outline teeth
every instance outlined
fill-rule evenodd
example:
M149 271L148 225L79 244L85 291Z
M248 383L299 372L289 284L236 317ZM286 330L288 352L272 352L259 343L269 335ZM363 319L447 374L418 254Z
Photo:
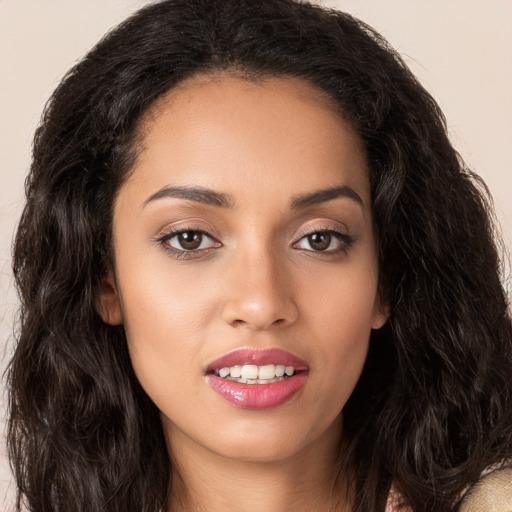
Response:
M230 380L235 380L240 383L255 384L263 384L275 382L281 380L285 375L289 377L295 373L295 368L291 366L269 364L261 366L253 365L237 365L230 367L224 367L218 370L218 375L222 378L226 378Z
M233 366L229 368L228 369L228 375L229 373L231 377L237 378L241 377L242 367L243 366Z
M261 366L259 367L258 372L258 378L261 379L270 379L275 377L275 365L271 364L272 365Z
M251 379L257 379L258 377L258 366L254 365L244 365L241 370L241 376L242 378Z
M224 378L229 375L230 375L230 369L226 367L225 368L221 368L219 371L219 376L223 378Z

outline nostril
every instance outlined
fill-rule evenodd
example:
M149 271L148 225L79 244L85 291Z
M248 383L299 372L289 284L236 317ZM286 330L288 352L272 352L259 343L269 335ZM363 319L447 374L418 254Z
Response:
M230 325L235 328L245 326L243 325L249 326L250 322L240 319L236 319L232 321L231 320ZM286 323L286 319L282 318L279 318L274 321L269 325L274 326L280 326Z
M235 295L227 300L222 309L222 317L225 322L232 327L237 328L242 327L255 330L283 327L294 322L298 315L298 309L294 302L287 298L276 297L264 295L259 295L254 292L252 295L248 293L241 296Z

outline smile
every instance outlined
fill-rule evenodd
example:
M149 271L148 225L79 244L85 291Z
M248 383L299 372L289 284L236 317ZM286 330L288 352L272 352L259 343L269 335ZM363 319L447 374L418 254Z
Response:
M236 407L250 409L268 409L280 406L292 399L300 390L306 382L309 370L308 364L290 353L279 349L256 350L252 349L239 349L215 361L209 365L206 374L207 382L220 397Z
M229 367L223 367L215 373L222 378L246 384L269 384L281 381L288 377L291 377L295 372L295 368L292 366L287 366L280 364L272 364L261 366L253 365L237 365Z

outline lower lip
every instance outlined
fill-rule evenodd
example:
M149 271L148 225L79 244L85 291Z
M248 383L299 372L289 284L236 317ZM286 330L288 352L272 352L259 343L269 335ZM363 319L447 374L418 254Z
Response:
M272 384L243 384L213 375L208 375L207 380L212 389L228 402L233 405L240 408L261 410L274 408L284 404L290 400L298 393L305 383L307 378L307 372L302 372L293 376Z

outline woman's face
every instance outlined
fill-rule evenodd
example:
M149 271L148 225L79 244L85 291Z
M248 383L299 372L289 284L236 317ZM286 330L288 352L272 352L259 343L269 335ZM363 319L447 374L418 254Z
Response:
M229 77L194 80L168 93L145 119L141 148L133 172L119 190L114 212L115 279L107 278L101 302L104 318L111 323L124 323L133 366L140 383L161 412L163 424L171 444L183 442L220 455L245 460L280 460L326 439L337 439L340 431L340 413L356 385L366 357L371 328L380 328L387 318L377 293L378 272L376 242L373 228L368 171L361 141L320 92L298 79L270 78L255 82Z

